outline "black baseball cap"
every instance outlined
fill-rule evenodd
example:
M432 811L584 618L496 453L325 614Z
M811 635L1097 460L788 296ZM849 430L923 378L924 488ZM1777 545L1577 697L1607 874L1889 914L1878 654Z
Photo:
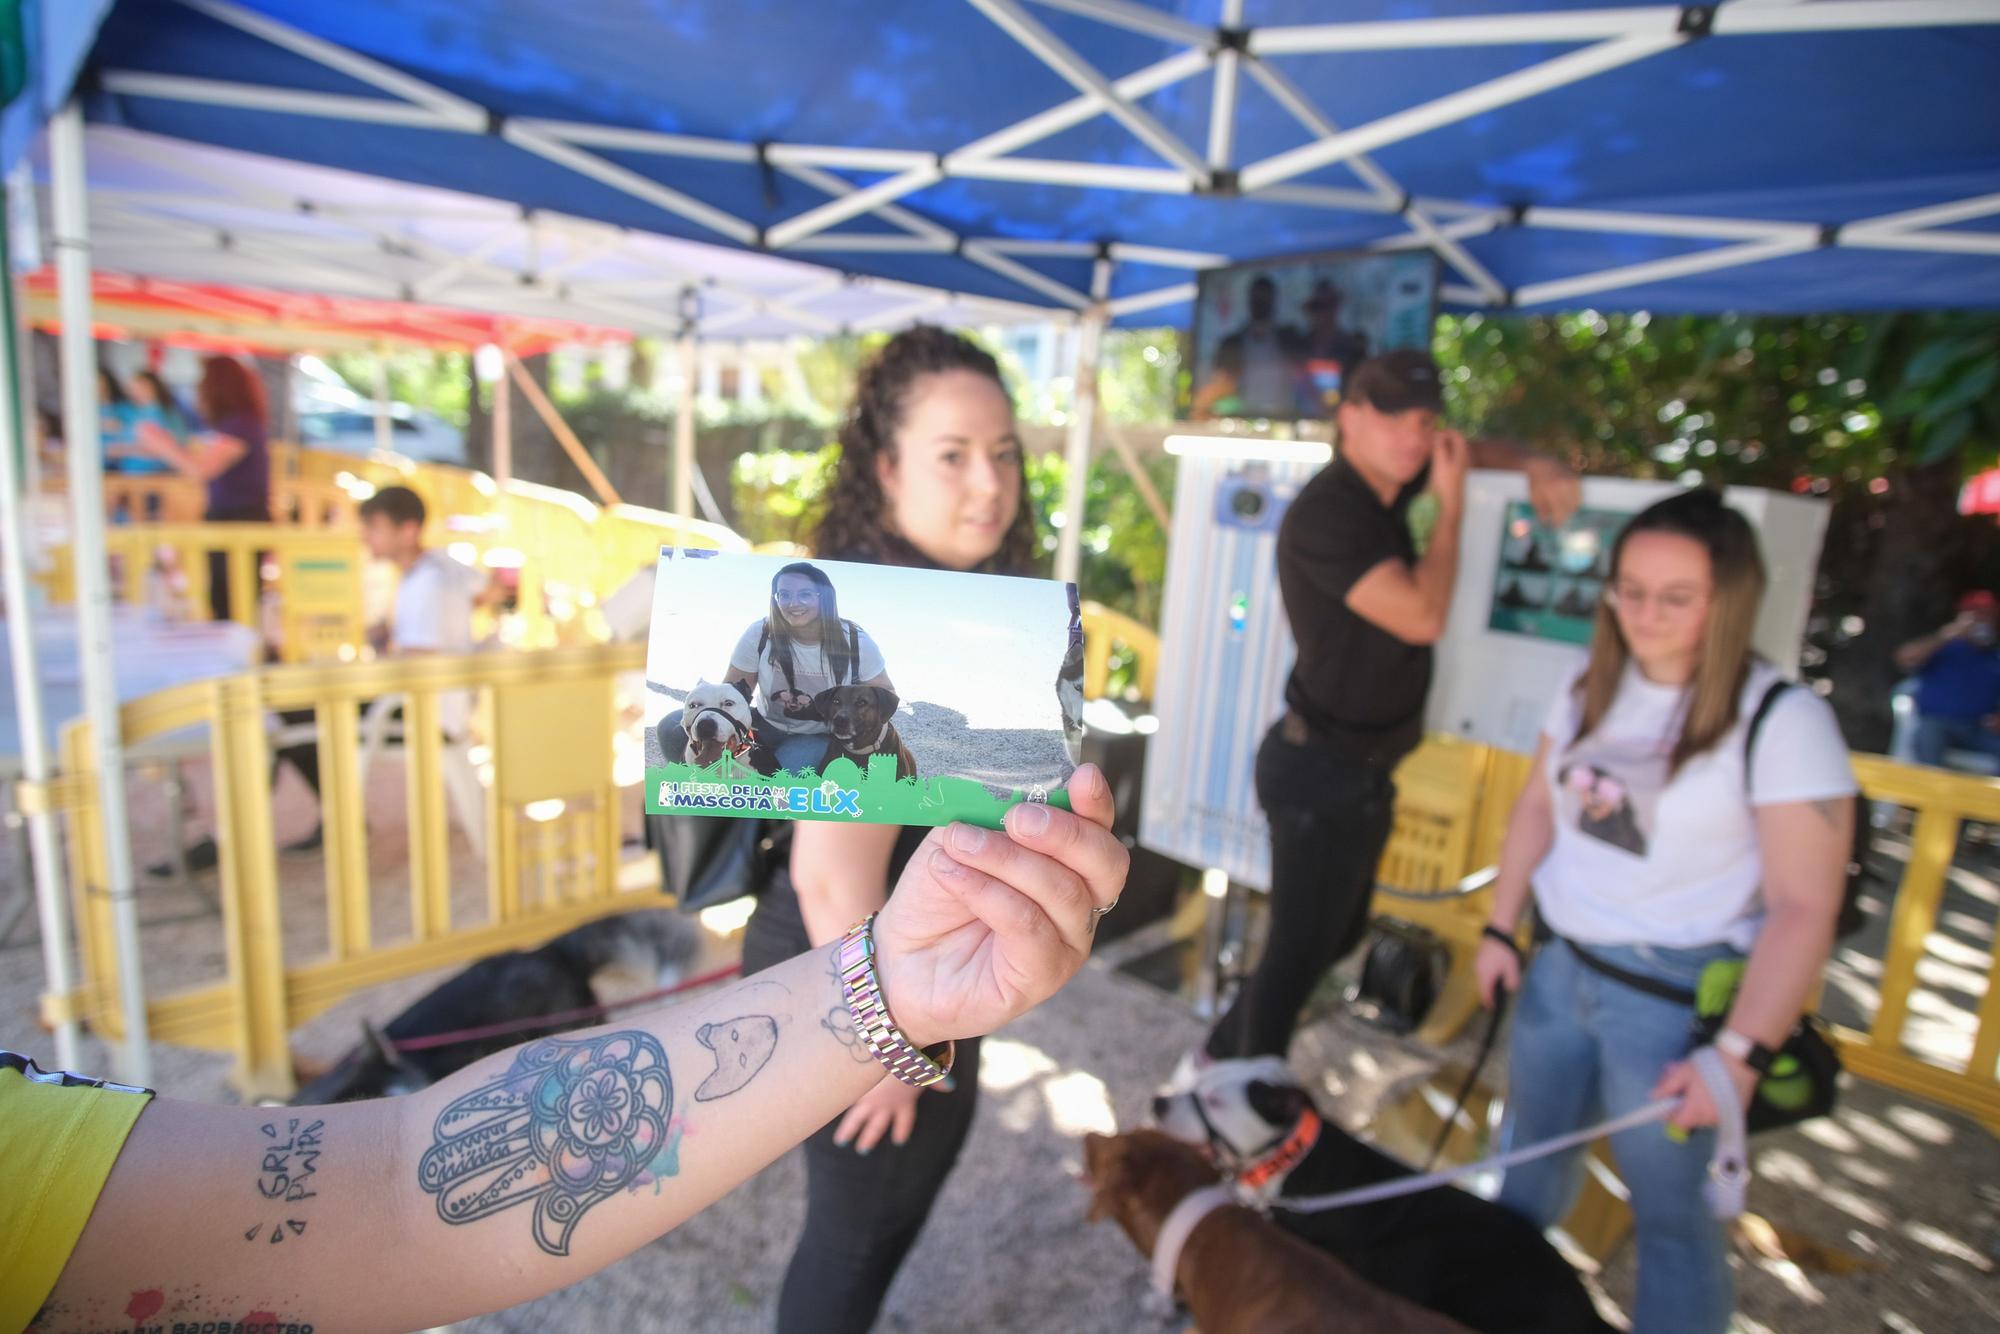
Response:
M1343 397L1389 415L1419 409L1442 412L1443 404L1439 374L1436 364L1428 354L1418 349L1400 349L1376 356L1364 362L1347 377L1343 386Z

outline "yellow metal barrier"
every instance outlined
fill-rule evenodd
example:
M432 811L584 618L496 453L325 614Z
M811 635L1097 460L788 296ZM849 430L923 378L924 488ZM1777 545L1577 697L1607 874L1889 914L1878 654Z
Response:
M133 523L170 524L199 522L207 505L205 484L171 473L107 473L102 484L107 518L115 524Z
M1876 1011L1867 1031L1835 1029L1845 1065L1858 1076L1961 1110L2000 1135L2000 950L1986 941L1988 975L1969 1059L1954 1069L1913 1055L1903 1043L1911 1002L1964 821L2000 824L2000 781L1901 763L1859 752L1851 758L1865 797L1914 809L1910 856L1894 893ZM1438 890L1496 862L1514 801L1532 771L1529 757L1444 737L1432 737L1398 770L1398 819L1382 864L1381 883L1408 890ZM1485 890L1423 901L1378 895L1376 911L1421 922L1455 945L1452 974L1420 1037L1447 1041L1478 1008L1469 967L1491 900Z
M207 725L216 781L225 977L147 1002L154 1038L235 1052L235 1083L245 1096L283 1096L293 1088L287 1032L355 990L539 941L599 915L663 902L650 858L624 868L618 863L620 794L612 775L613 680L642 666L643 646L621 645L544 652L425 657L356 665L276 668L172 689L129 703L120 712L125 738L135 743L192 725ZM271 809L268 716L275 710L310 707L316 716L320 742L326 857L327 945L317 961L287 962ZM364 701L389 695L402 697L409 834L410 936L384 942L374 928L357 721ZM488 893L480 921L453 900L442 775L455 750L438 728L441 695L471 688L487 696L493 778L487 800ZM46 998L48 1007L74 1006L96 1029L115 1038L122 1030L95 784L66 784L82 973L76 995ZM93 758L87 722L66 728L62 747L71 775L88 775Z
M105 543L114 568L113 599L136 605L169 597L191 619L209 619L210 556L221 556L229 580L231 618L278 642L285 661L298 662L353 656L365 642L362 620L362 551L355 533L309 531L278 525L224 523L169 525L128 525L107 529ZM74 601L74 573L70 547L55 549L47 585L54 601ZM261 589L268 574L276 591L271 623L266 624Z
M271 481L271 505L274 522L295 527L355 530L359 522L358 510L360 502L352 489L338 481L312 477L286 477L274 475Z
M728 527L626 502L605 507L600 518L600 596L607 596L639 572L652 570L656 565L661 545L749 553L751 545Z
M1996 1063L2000 1063L2000 949L1992 938L1985 941L1987 974L1970 1055L1962 1069L1952 1069L1915 1056L1905 1046L1904 1033L1928 938L1935 929L1946 881L1965 820L2000 825L2000 781L1898 763L1879 756L1857 754L1852 759L1865 796L1915 809L1909 859L1894 899L1876 1012L1867 1032L1836 1028L1843 1061L1857 1075L1950 1106L1978 1118L1992 1133L2000 1134L2000 1080L1996 1080Z
M1134 655L1136 686L1140 700L1150 700L1154 697L1160 654L1160 643L1157 633L1136 619L1094 602L1084 602L1081 608L1085 646L1085 697L1102 698L1108 693L1111 661L1115 648L1122 645Z

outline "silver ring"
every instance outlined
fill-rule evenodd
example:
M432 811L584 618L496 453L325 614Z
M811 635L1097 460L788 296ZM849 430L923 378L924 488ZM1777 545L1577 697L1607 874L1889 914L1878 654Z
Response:
M1110 912L1118 906L1118 900L1114 899L1110 904L1102 906L1094 906L1091 910L1093 920L1100 918Z

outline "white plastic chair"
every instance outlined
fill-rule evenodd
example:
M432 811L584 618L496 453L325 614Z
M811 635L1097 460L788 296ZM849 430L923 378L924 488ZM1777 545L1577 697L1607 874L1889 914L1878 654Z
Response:
M471 745L468 736L447 737L442 741L440 769L450 815L478 857L486 855L486 809L484 789L470 755ZM405 744L402 710L404 695L394 694L372 699L364 713L361 725L361 749L358 763L360 788L366 792L368 771L373 760L391 747L402 748Z

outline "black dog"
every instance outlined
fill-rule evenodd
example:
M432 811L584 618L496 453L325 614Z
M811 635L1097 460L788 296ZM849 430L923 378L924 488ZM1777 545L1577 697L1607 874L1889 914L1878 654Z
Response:
M821 772L836 759L849 758L866 771L872 755L889 754L895 756L897 780L916 777L916 761L891 722L899 705L899 698L889 689L871 686L835 686L814 696L814 714L829 724L831 738L820 767Z
M1202 1072L1192 1090L1154 1098L1154 1117L1166 1133L1206 1148L1218 1167L1273 1203L1272 1216L1286 1231L1331 1253L1371 1283L1478 1330L1524 1334L1608 1331L1576 1273L1532 1223L1498 1204L1451 1187L1311 1214L1285 1210L1284 1198L1320 1195L1410 1177L1411 1169L1322 1119L1310 1096L1278 1058L1219 1061Z
M420 1089L486 1056L531 1039L598 1021L583 1017L410 1052L397 1052L394 1044L403 1040L553 1015L632 998L679 981L700 948L698 928L686 917L670 909L650 909L601 918L561 935L532 951L511 951L482 959L435 988L379 1029L363 1022L364 1038L329 1070L303 1085L291 1100L293 1105L321 1104L396 1095Z

